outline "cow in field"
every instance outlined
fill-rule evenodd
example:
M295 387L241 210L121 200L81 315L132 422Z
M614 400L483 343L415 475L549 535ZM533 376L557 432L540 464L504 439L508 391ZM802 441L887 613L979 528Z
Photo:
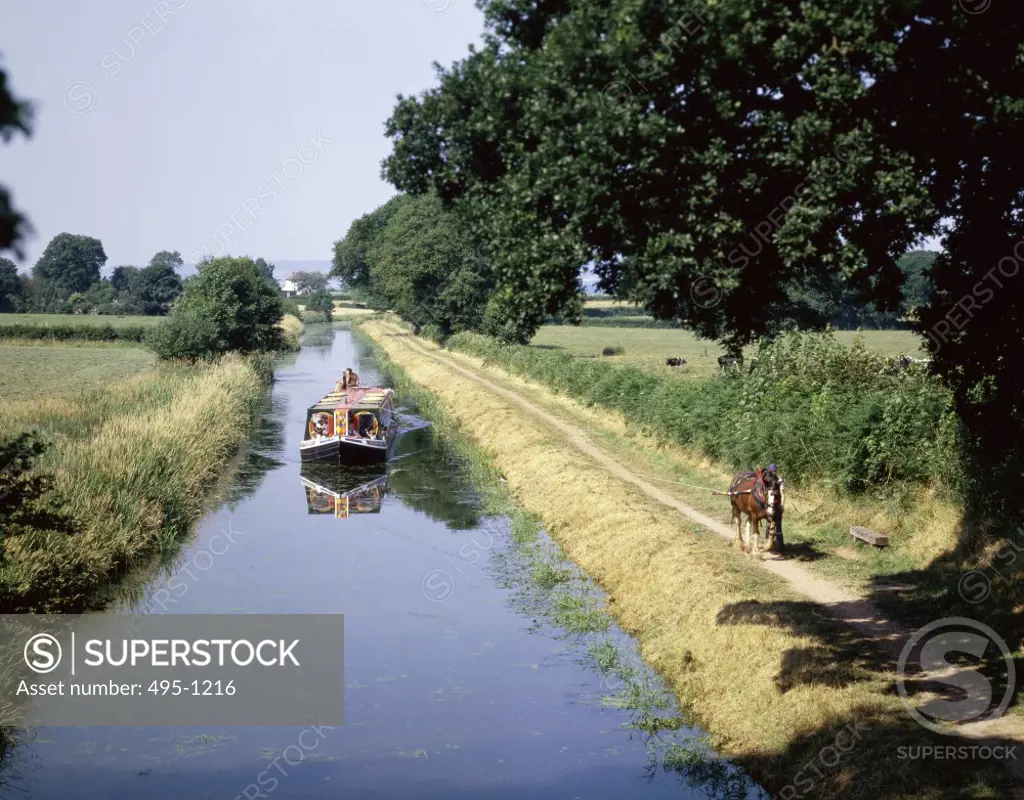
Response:
M687 364L686 360L678 357L671 357L666 360L666 365L672 367L678 367L683 366Z
M719 356L718 359L719 368L723 372L742 367L743 363L743 359L742 356Z

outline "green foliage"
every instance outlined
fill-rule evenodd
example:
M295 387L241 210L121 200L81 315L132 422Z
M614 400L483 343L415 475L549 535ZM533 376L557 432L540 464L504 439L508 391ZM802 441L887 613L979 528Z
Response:
M302 315L302 311L297 301L292 298L286 298L282 297L281 302L282 315L291 315L301 319Z
M322 315L325 321L329 322L333 319L334 303L330 294L325 288L321 288L305 298L305 307L307 311L314 312Z
M33 111L32 106L27 102L16 98L11 94L6 73L0 68L0 140L7 143L14 134L19 132L27 137L31 135L31 126ZM20 245L25 236L31 232L31 228L26 218L13 207L10 192L0 184L0 252L11 248L20 260L24 255Z
M289 277L296 285L298 292L319 292L326 291L329 276L319 272L311 271L297 271Z
M39 296L37 310L62 310L61 305L74 293L86 293L92 284L100 280L100 270L107 258L101 242L95 238L83 235L60 233L51 240L33 270L33 279L37 282Z
M490 269L457 217L446 211L436 197L429 195L417 199L399 195L377 210L353 222L345 238L336 243L332 275L339 278L370 307L378 310L389 309L430 333L431 337L440 340L454 332L483 329L485 312L493 287Z
M276 287L276 282L274 278L274 273L275 265L260 257L255 262L261 273L269 281L274 282Z
M25 304L25 288L14 262L5 258L0 258L0 313L10 313L24 310Z
M591 262L604 290L641 302L658 317L673 318L732 349L795 324L821 326L827 321L812 296L841 284L840 306L852 299L884 314L899 311L905 272L896 261L925 238L941 235L944 253L933 266L931 298L916 315L919 331L936 335L935 369L953 391L982 474L1002 474L1000 491L1020 506L1019 477L1024 470L1024 371L1017 366L1024 333L1024 295L1015 276L1024 258L1024 224L1020 189L1024 182L1024 62L1024 17L1013 3L992 4L982 13L965 13L963 3L916 0L810 0L794 3L664 0L648 3L550 2L546 0L482 0L487 28L483 45L439 74L439 86L418 97L400 98L385 129L395 145L383 173L399 189L419 195L432 189L462 214L489 255L504 290L507 316L528 329L572 303L580 267ZM925 293L914 278L913 303Z
M145 342L152 330L150 326L129 324L131 325L92 324L74 321L73 316L56 323L13 322L0 324L0 339L34 339L64 341L68 340Z
M509 346L476 334L459 334L448 341L449 348L474 355L589 404L622 413L634 424L668 441L684 444L736 470L774 461L792 482L812 482L841 491L894 493L904 488L939 483L949 488L962 486L958 431L950 394L919 365L897 373L885 357L866 350L861 342L848 349L835 342L831 334L787 334L759 347L756 369L702 381L687 382L655 375L641 369L522 346Z
M148 342L161 359L180 358L191 360L215 358L229 351L245 353L279 350L283 344L282 333L278 325L282 317L281 299L276 289L268 283L256 263L250 258L222 257L200 261L197 277L186 284L184 293L175 304L170 318L156 328Z
M53 481L49 476L32 471L33 465L46 452L47 447L36 432L25 432L11 439L0 442L0 535L7 537L32 531L49 531L65 533L74 533L74 527L68 517L59 510L59 505L51 493Z
M348 289L366 293L370 291L370 267L367 255L369 249L401 206L410 200L399 194L372 212L366 214L352 222L344 238L334 243L331 275L341 280Z

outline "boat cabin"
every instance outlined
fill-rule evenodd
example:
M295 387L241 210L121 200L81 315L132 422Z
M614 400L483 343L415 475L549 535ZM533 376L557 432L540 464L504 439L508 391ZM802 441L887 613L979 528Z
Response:
M394 412L392 389L376 387L354 387L329 394L307 410L306 440L330 437L373 439L383 438L392 425Z

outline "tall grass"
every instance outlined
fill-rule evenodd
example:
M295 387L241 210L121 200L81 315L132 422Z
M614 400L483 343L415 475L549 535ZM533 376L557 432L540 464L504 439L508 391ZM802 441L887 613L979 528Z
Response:
M38 467L55 475L55 499L76 522L80 531L71 537L37 531L3 541L3 564L0 568L0 608L9 611L61 611L85 608L92 593L161 544L184 533L205 507L206 498L225 465L245 439L269 375L268 362L227 356L219 364L200 366L165 365L106 387L84 392L74 399L40 397L0 405L0 435L7 436L29 425L37 426L55 444Z
M450 338L448 348L475 356L588 404L621 413L639 429L736 469L773 460L794 484L809 483L855 494L870 492L888 496L935 482L955 487L960 479L959 432L950 394L920 366L897 373L883 355L867 350L861 341L848 348L838 343L831 334L790 334L758 349L756 369L689 383L636 368L522 346L508 346L481 335L464 333Z

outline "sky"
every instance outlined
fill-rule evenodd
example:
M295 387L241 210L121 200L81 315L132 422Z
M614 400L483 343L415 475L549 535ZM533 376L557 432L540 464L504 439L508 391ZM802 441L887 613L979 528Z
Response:
M466 55L469 44L479 42L484 23L472 0L300 0L102 0L88 3L0 0L0 56L16 96L37 104L33 137L0 144L0 182L12 190L15 206L27 214L35 231L20 269L28 270L53 236L64 231L100 238L108 255L107 270L119 264L143 265L159 250L178 250L190 264L204 253L261 256L271 261L326 260L352 220L390 199L395 190L379 177L381 159L391 151L383 126L400 94L416 94L437 84L432 61L446 65Z

